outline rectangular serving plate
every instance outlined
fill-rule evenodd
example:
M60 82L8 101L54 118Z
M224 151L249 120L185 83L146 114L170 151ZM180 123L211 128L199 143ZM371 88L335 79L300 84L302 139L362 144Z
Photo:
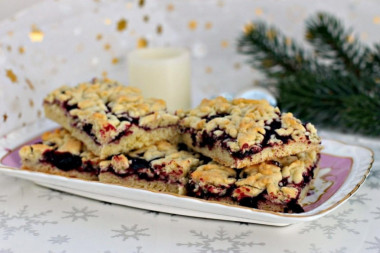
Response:
M304 201L305 213L295 214L290 214L267 211L203 200L195 198L173 194L156 192L103 183L47 174L19 169L20 160L17 154L19 147L37 138L44 132L58 127L55 123L43 120L14 131L0 139L0 173L6 175L24 179L46 187L93 199L138 208L174 214L196 217L279 226L283 226L317 219L337 208L356 192L369 173L373 160L373 152L366 148L347 144L332 140L322 140L324 148L319 165L321 169L315 183L315 188Z

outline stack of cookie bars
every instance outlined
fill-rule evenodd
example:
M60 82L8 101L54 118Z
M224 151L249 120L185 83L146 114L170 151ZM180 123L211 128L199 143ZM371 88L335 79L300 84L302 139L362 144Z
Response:
M22 147L19 153L23 163L23 169L150 190L191 196L208 200L279 212L303 212L300 202L306 195L317 173L321 141L312 123L303 124L290 113L283 113L263 100L236 99L229 101L221 97L210 100L204 99L200 105L192 110L169 113L163 100L143 97L138 89L121 85L113 80L94 80L89 83L82 83L75 87L64 86L48 94L44 101L45 116L60 124L63 128L44 133L39 143Z

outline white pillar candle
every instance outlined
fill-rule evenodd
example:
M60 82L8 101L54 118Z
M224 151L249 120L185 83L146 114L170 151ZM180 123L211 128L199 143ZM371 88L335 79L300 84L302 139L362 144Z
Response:
M138 49L131 52L128 56L128 70L129 84L141 89L142 93L145 97L152 97L164 99L167 103L168 109L172 111L179 109L190 109L190 58L189 53L186 49L174 48L148 48L146 49Z

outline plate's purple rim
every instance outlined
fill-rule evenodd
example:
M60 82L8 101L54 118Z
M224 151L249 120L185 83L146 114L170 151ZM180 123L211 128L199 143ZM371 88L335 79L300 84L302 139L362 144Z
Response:
M374 154L373 150L365 146L354 144L347 143L339 140L329 139L324 139L327 140L337 142L347 146L354 146L359 147L365 149L369 151L371 155L371 160L366 171L359 182L354 187L350 192L341 199L329 207L318 212L313 214L307 214L308 212L312 212L312 210L304 213L293 213L295 214L282 213L271 211L256 209L251 208L242 206L238 206L226 203L221 203L221 202L199 199L186 196L179 195L171 193L160 193L148 190L149 191L154 193L171 195L176 197L187 198L203 202L217 204L230 207L243 209L248 210L252 212L257 212L266 214L270 214L276 216L292 218L304 218L316 216L320 215L329 211L335 208L339 205L345 201L355 193L364 182L367 177L368 176L374 162ZM0 168L12 169L15 170L15 169L19 170L21 169L8 166L2 164L3 159L23 145L22 144L14 148L13 148L0 158ZM81 181L90 182L85 180L70 178L72 180L77 180ZM339 156L328 154L336 157L346 158L348 157ZM34 137L29 140L29 142L37 138L38 137ZM44 174L46 173L35 172L34 173ZM336 194L334 193L329 199ZM56 129L56 128L49 130L50 131ZM350 172L352 174L352 167ZM123 185L119 187L124 187Z

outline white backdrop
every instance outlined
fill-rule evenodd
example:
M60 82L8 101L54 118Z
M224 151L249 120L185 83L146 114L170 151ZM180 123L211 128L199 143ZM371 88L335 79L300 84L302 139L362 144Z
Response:
M41 110L41 102L46 93L58 86L65 84L74 84L96 77L108 76L127 84L126 59L127 53L139 45L156 46L183 46L192 51L192 100L195 105L203 98L226 92L234 93L251 86L263 77L244 62L248 59L236 54L236 40L246 23L252 20L263 19L277 26L290 36L302 41L305 18L319 10L329 11L341 18L349 25L354 26L358 36L368 43L380 40L380 2L375 0L328 0L323 1L299 0L281 1L277 0L257 1L238 0L176 1L155 1L151 0L130 1L114 0L110 1L70 0L46 0L23 10L13 17L5 20L0 25L0 135L43 116ZM117 28L124 22L125 26Z

